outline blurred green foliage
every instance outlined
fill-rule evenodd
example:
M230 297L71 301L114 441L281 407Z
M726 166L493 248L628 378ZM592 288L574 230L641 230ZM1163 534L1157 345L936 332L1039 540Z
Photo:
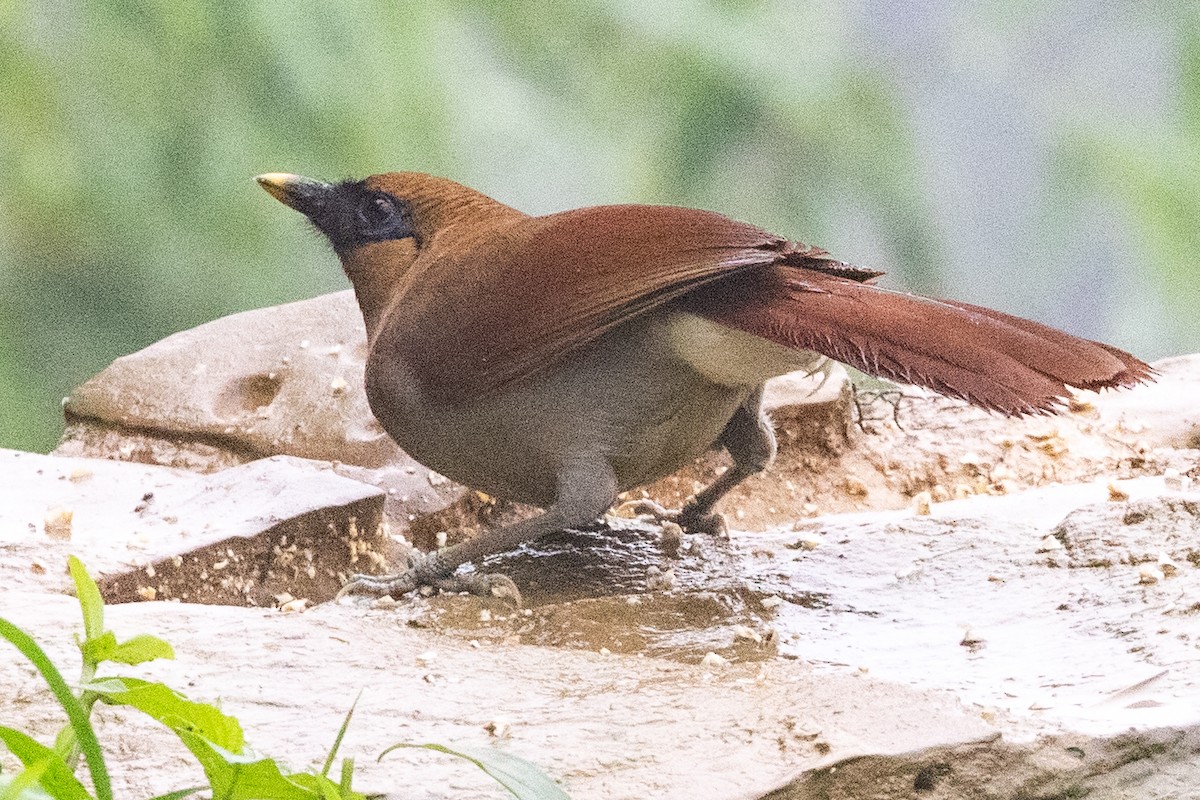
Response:
M863 8L847 3L671 0L651 6L632 0L453 0L443 3L349 0L343 3L249 0L8 0L0 10L0 325L0 446L42 450L52 447L61 428L58 399L113 359L167 335L231 312L310 296L344 286L332 255L250 180L261 171L293 171L334 180L397 168L448 175L532 213L605 202L668 202L715 209L892 271L895 284L936 290L946 269L941 223L934 210L903 70L862 55ZM1144 274L1163 287L1171 335L1152 356L1195 347L1200 292L1192 259L1200 244L1200 16L1181 0L1162 19L1162 29L1177 35L1166 81L1178 88L1178 113L1163 114L1134 131L1104 119L1069 120L1054 132L1053 189L1069 195L1083 185L1120 209L1134 229ZM986 1L973 11L979 25L1009 26L1007 4ZM1032 3L1010 13L1036 21L1052 4Z

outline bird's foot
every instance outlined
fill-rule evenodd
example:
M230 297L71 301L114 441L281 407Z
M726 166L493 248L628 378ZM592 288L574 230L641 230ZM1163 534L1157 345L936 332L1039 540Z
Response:
M700 511L698 507L689 501L680 509L678 524L687 531L697 533L702 533L723 538L728 538L729 534L727 523L723 515L709 511Z
M383 575L353 574L338 592L335 599L339 599L347 595L357 594L380 597L385 596L398 597L417 589L421 584L411 570L405 572Z
M520 608L521 594L515 583L509 577L499 574L488 574L444 575L435 554L411 557L407 571L388 575L354 574L337 594L337 598L353 594L359 594L380 597L385 595L397 597L425 587L452 593L468 592L476 595L502 598Z
M701 511L694 501L687 501L681 509L668 509L653 500L641 499L622 504L616 511L638 515L647 515L660 524L667 522L675 523L688 533L700 533L724 537L728 537L728 529L723 515L712 512Z
M477 596L494 597L504 600L519 608L522 604L521 594L515 582L503 574L492 574L471 573L463 575L453 575L440 579L431 585L442 591L454 593L466 592Z

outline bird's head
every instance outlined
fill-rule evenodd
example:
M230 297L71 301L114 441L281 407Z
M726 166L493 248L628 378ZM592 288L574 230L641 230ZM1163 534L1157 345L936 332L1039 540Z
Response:
M267 173L254 179L277 200L305 215L314 227L329 241L354 286L368 331L372 338L384 313L416 261L422 256L459 245L493 230L494 226L525 215L455 181L420 173L395 172L331 184L295 174Z

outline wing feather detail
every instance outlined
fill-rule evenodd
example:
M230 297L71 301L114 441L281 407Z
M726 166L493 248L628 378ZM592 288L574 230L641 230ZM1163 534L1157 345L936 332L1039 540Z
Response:
M791 347L816 351L874 375L929 388L1008 415L1045 413L1062 406L1070 394L1068 387L1095 389L1131 385L1150 379L1153 370L1132 355L1107 345L1076 337L1045 325L973 305L893 291L828 273L779 264L756 272L727 279L695 291L683 301L687 308L712 320Z
M785 239L714 213L667 206L594 206L547 216L505 220L500 227L473 229L470 241L461 240L452 226L439 234L419 273L412 274L389 310L389 328L397 333L394 342L425 388L450 401L462 402L494 391L543 370L623 322L661 306L710 281L772 264L792 247Z

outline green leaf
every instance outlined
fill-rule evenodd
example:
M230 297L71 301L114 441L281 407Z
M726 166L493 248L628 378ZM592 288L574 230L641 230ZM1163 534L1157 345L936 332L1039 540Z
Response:
M146 634L140 634L120 643L108 656L107 660L128 665L134 665L158 659L174 659L174 651L170 644L160 638Z
M361 798L362 796L351 791L344 793L342 787L323 776L317 776L320 780L320 789L325 800L348 800L348 798Z
M333 744L328 754L320 774L323 776L327 776L342 742L349 725L356 706L362 695L361 688L358 694L344 718ZM347 783L344 788L349 789L349 785ZM343 781L345 778L345 774L343 769Z
M47 758L33 764L27 765L25 769L14 777L0 775L0 800L54 800L53 796L48 793L40 786L39 781L51 762Z
M151 798L149 800L180 800L193 794L203 791L209 787L203 786L196 786L189 788L178 790Z
M20 731L12 728L0 727L0 741L30 770L41 770L37 783L58 800L91 800L91 796L75 776L59 754ZM24 796L23 790L20 796Z
M85 684L83 688L100 696L108 703L134 707L159 721L181 736L186 732L195 734L231 752L240 753L244 746L244 734L236 718L224 714L214 706L189 700L164 684L137 679L112 677L98 679Z
M519 800L569 800L569 796L536 765L524 759L494 748L466 748L452 749L443 745L432 743L418 744L398 743L381 752L379 759L393 750L404 748L421 748L446 753L472 762L495 780Z
M176 733L201 764L211 785L214 800L261 800L266 797L272 800L322 800L321 793L303 786L283 774L274 760L231 752L193 733L181 730ZM315 780L319 776L306 776Z
M30 636L5 619L0 618L0 635L9 641L34 664L67 714L74 734L81 750L86 757L98 800L112 800L111 784L98 741L88 719L88 714L79 700L74 696L59 672L45 653Z
M343 792L340 786L324 776L307 773L296 773L286 776L287 779L308 790L317 793L324 800L348 800L352 798L362 798L363 796L352 791Z
M85 639L89 640L101 636L104 631L103 618L104 603L97 585L87 572L83 563L72 554L68 559L69 572L76 586L76 591L83 615Z
M27 768L24 772L14 777L0 775L0 800L56 800L53 795L46 792L37 782L41 774L33 768Z
M118 647L115 634L111 631L104 631L98 636L87 636L80 644L81 653L86 664L96 665L110 659L112 654Z
M319 787L322 797L326 800L342 800L341 792L339 786L323 776L317 776L320 780Z

